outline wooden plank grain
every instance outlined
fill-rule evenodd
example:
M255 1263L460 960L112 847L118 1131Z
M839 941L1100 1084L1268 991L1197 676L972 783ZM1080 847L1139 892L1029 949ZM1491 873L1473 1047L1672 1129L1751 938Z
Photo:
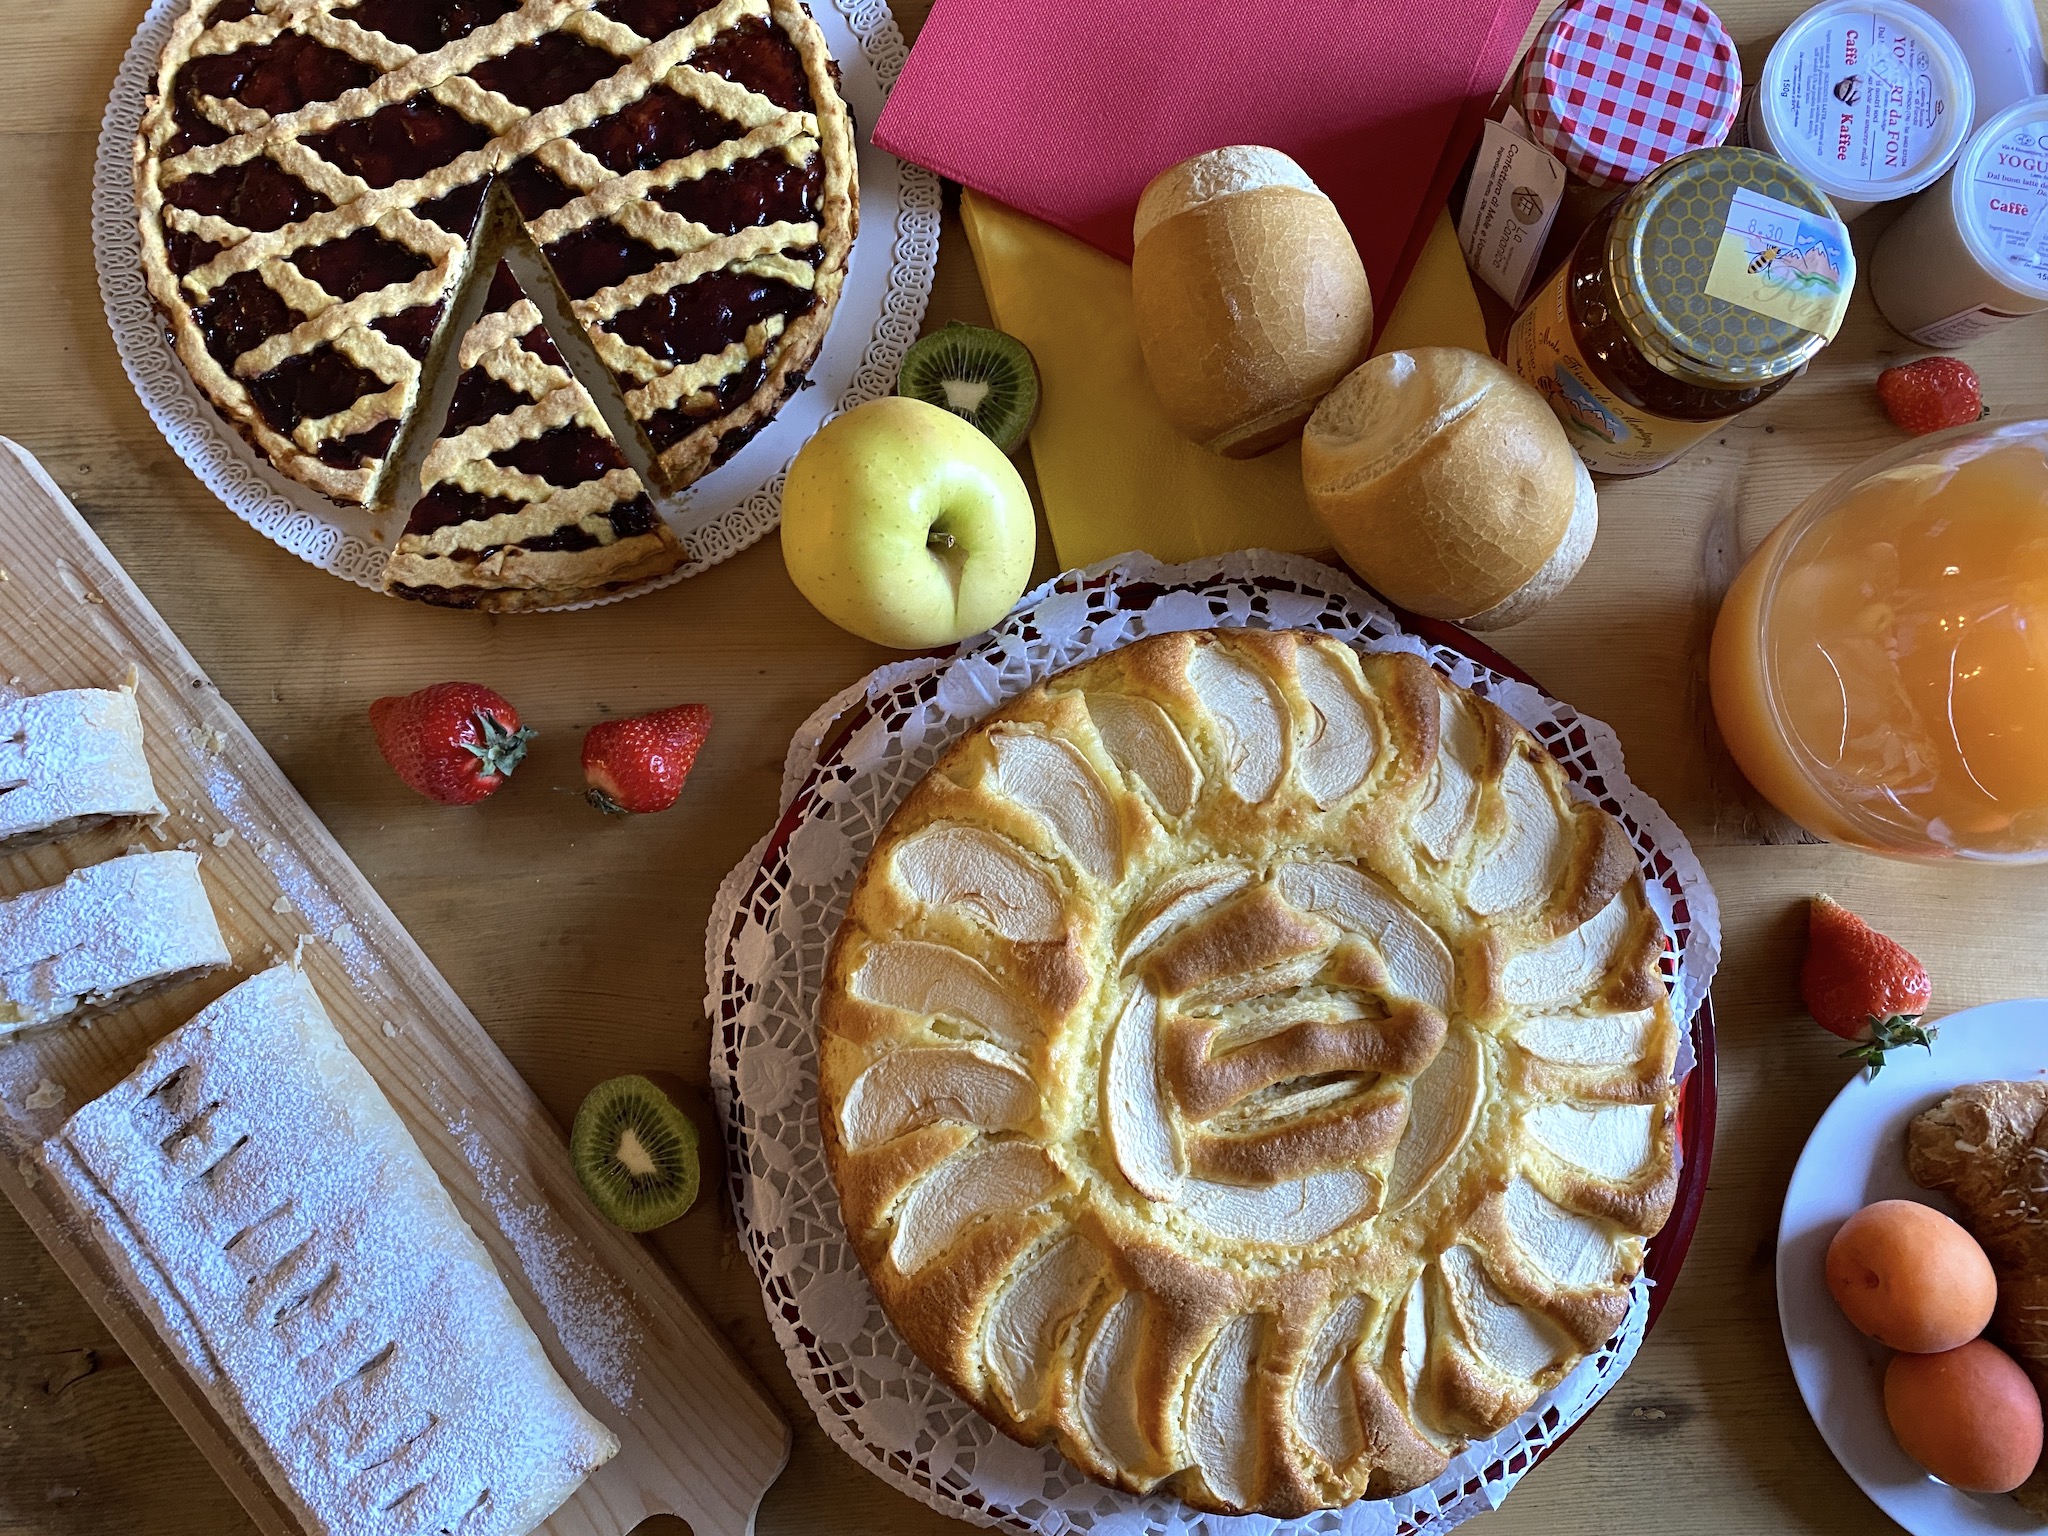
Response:
M560 1124L598 1078L650 1067L704 1080L700 932L717 879L769 822L787 736L820 699L887 657L822 622L789 586L773 541L669 592L581 616L496 618L422 611L368 595L298 563L231 518L186 471L147 420L114 359L94 285L87 210L93 143L107 85L140 12L139 0L0 0L10 42L0 69L0 429L33 448ZM1941 1006L2047 990L2040 877L1989 871L1926 872L1810 845L1754 799L1718 748L1700 685L1705 627L1740 554L1826 476L1893 441L1868 392L1879 363L1913 352L1858 298L1843 335L1808 377L1680 466L1643 482L1602 485L1602 536L1579 582L1534 621L1491 638L1555 691L1617 728L1636 774L1699 843L1724 902L1728 958L1717 994L1723 1047L1721 1131L1706 1215L1668 1311L1613 1399L1475 1531L1500 1536L1597 1536L1652 1527L1681 1536L1793 1532L1846 1536L1889 1528L1832 1463L1800 1405L1779 1346L1770 1271L1777 1204L1805 1130L1846 1074L1792 994L1801 899L1827 888L1915 946L1935 969ZM127 1366L85 1378L54 1401L93 1404L72 1418L0 1402L0 1533L214 1536L249 1529L224 1493L172 1418ZM820 1431L787 1373L715 1197L652 1242L775 1397L797 1432L791 1463L762 1506L762 1532L928 1533L961 1529L868 1476ZM473 677L505 689L544 732L532 760L504 793L476 811L447 812L410 796L377 760L361 721L368 699L446 677ZM592 719L694 697L712 704L718 724L681 805L662 817L608 824L581 806L575 743ZM8 1212L0 1210L0 1364L11 1383L81 1347L81 1302L52 1269L14 1262L41 1249ZM2048 341L2038 320L1969 349L1999 415L2048 414ZM949 221L928 325L986 317L971 265ZM1716 6L1756 64L1759 45L1802 8L1797 0L1725 0ZM1863 251L1886 216L1877 212L1856 227ZM907 31L928 7L897 0Z

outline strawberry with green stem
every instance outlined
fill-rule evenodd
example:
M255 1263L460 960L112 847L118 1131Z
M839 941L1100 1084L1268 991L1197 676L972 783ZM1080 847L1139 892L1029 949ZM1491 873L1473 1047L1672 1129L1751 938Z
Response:
M1909 1045L1931 1047L1936 1031L1919 1023L1931 999L1931 982L1924 966L1909 951L1824 894L1811 901L1807 952L1801 974L1801 994L1813 1018L1829 1031L1854 1043L1841 1055L1860 1061L1875 1077L1888 1050Z
M495 792L520 763L537 732L522 726L516 709L496 691L475 683L442 682L403 696L381 697L370 704L369 715L378 749L401 779L416 791L443 804L467 806Z

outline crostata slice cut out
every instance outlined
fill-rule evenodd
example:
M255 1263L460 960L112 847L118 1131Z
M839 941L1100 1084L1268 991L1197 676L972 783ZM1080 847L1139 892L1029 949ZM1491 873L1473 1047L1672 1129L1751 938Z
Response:
M688 554L662 518L588 389L572 373L517 272L547 281L546 265L517 228L515 219L500 242L481 229L470 283L489 282L478 317L465 325L474 303L457 301L445 324L461 331L435 343L459 371L439 432L420 459L417 500L411 501L383 575L387 591L444 605L510 611L585 600L676 570Z

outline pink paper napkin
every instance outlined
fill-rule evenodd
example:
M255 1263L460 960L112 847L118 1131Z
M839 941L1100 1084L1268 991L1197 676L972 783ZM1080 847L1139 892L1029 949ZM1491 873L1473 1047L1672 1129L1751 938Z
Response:
M1527 28L1537 0L1215 0L1199 6L1173 0L937 0L874 132L878 145L1056 226L1124 260L1131 256L1131 221L1140 192L1156 172L1192 154L1231 143L1263 143L1291 153L1334 201L1362 252L1380 315L1386 315Z

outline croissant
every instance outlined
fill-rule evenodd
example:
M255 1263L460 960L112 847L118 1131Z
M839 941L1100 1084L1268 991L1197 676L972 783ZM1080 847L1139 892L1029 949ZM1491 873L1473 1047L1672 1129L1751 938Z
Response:
M1991 1081L1964 1086L1911 1121L1908 1139L1908 1171L1919 1185L1949 1194L1961 1210L1963 1224L1984 1248L1998 1277L1998 1300L1990 1332L2019 1361L2043 1396L2048 1399L2048 1082ZM2048 1518L2048 1459L2013 1496L2029 1511Z
M1221 630L1154 636L1052 678L988 717L947 752L884 827L850 900L821 993L821 1121L847 1228L884 1310L923 1358L998 1428L1028 1443L1053 1443L1090 1475L1125 1490L1169 1492L1202 1509L1290 1516L1424 1484L1470 1439L1500 1430L1614 1331L1675 1189L1672 1118L1678 1026L1657 968L1664 937L1623 832L1510 717L1405 654L1365 654L1313 633Z

